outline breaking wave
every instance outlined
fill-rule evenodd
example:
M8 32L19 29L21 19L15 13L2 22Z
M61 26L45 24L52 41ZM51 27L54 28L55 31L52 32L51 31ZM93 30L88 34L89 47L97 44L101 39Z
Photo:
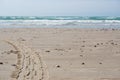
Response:
M0 19L0 28L9 27L7 28L17 27L21 28L24 27L22 28L27 27L32 27L30 28L35 27L60 27L58 28L67 27L71 27L75 28L73 27L82 28L80 27L84 28L88 27L88 28L92 27L93 29L94 27L97 28L95 27L100 28L120 28L120 17L88 17L72 16L51 16L35 17L33 16L29 17L25 16L27 17L23 16L1 16Z
M116 17L104 16L89 16L91 17L87 16L83 17L85 16L0 16L0 20L120 20L120 16Z

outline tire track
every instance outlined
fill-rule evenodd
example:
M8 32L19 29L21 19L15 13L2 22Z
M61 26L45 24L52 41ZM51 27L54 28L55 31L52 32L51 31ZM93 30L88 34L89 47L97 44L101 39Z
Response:
M39 53L37 52L36 52L30 48L29 48L23 44L19 42L20 43L13 43L9 41L4 41L13 47L16 51L17 57L17 63L15 67L15 71L13 71L12 76L11 74L12 80L48 80L48 71L47 73L46 68Z

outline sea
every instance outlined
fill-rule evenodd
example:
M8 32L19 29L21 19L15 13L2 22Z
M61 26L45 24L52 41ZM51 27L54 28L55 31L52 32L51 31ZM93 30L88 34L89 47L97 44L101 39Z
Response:
M117 16L0 16L0 28L120 28L120 16L115 17Z

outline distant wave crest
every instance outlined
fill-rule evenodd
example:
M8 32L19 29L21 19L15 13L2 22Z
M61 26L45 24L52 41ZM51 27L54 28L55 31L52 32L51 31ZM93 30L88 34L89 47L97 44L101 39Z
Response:
M87 17L79 16L0 16L0 20L120 20L120 16L116 17L102 16L101 17L97 16L90 17L86 16Z

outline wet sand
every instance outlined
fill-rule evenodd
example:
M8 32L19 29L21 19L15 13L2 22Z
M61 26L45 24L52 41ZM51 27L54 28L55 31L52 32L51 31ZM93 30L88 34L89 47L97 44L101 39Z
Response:
M3 28L5 29L0 29L0 80L120 80L120 30L118 29L80 29L74 28L76 29L60 28L62 29L56 28L30 28L18 29L16 28L12 29Z

